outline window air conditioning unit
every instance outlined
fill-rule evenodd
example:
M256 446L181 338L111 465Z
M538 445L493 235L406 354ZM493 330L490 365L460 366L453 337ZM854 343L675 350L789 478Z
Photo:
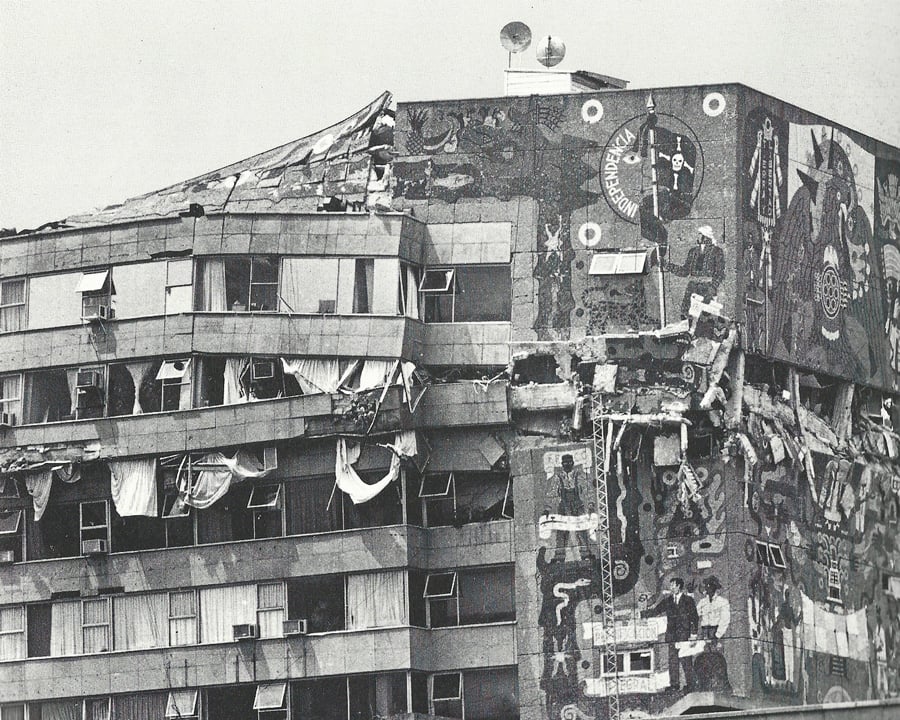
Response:
M82 320L88 322L99 321L103 320L104 321L113 319L115 315L115 311L112 307L105 305L99 305L87 309L85 314L82 316Z
M293 636L308 635L308 623L307 619L296 619L294 620L288 620L283 622L283 636Z
M104 555L108 552L106 539L90 539L82 541L82 555L87 556L100 555Z
M254 360L251 365L251 380L255 381L260 380L271 379L275 377L275 362L272 360Z
M11 427L17 425L17 417L15 413L2 413L0 416L0 427Z
M102 385L102 377L100 373L96 371L79 371L77 374L76 385L77 389L83 389L100 388Z
M0 565L6 565L11 564L15 562L15 556L14 551L10 550L6 550L4 551L0 551Z
M257 629L255 624L241 624L239 625L233 625L233 639L237 641L253 639L257 638Z

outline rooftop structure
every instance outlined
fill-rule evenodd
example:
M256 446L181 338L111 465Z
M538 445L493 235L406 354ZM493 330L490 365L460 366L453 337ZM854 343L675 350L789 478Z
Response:
M616 78L574 72L590 92L391 105L389 93L325 130L211 173L98 211L0 239L0 720L279 720L371 720L415 714L477 720L663 717L698 711L762 709L777 717L820 706L887 716L900 704L900 443L898 407L900 324L900 151L739 84L627 91Z

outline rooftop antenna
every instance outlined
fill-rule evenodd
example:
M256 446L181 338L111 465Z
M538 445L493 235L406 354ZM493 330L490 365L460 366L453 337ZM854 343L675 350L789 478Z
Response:
M549 35L539 42L536 47L536 54L538 62L548 68L556 66L563 60L566 51L566 47L563 41L558 38Z
M514 21L505 25L502 29L500 35L500 40L502 47L508 51L508 70L511 66L511 58L513 54L517 54L524 51L530 46L532 37L531 30L524 22Z

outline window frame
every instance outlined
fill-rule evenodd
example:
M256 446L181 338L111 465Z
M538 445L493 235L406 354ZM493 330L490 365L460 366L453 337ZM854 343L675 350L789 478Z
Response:
M458 319L458 305L457 300L459 295L466 292L465 287L460 291L460 274L465 275L467 270L499 269L504 270L509 281L511 291L512 279L512 268L510 263L486 262L479 263L465 263L453 265L440 265L432 267L424 267L421 273L418 291L420 301L419 318L422 322L429 324L472 323L484 323L511 322L512 307L510 298L509 312L511 317L496 319ZM449 295L450 299L449 319L429 319L429 315L433 316L437 312L429 312L428 298L438 298ZM424 287L432 275L439 273L446 273L445 283L436 287ZM470 305L467 301L463 307L468 310ZM494 282L498 282L499 278L493 278Z
M185 358L163 359L157 374L156 382L160 383L160 401L159 412L174 412L181 408L166 409L166 388L178 387L179 401L180 406L181 388L186 385L191 387L192 381L191 367L193 359L190 355ZM159 377L167 367L173 367L178 374L173 377ZM175 367L177 363L183 363L184 368L180 371Z
M108 315L107 319L114 319L115 313L112 304L112 299L116 294L113 278L113 268L109 267L104 270L98 270L82 272L82 278L79 284L83 282L85 276L105 273L106 277L102 286L99 290L77 290L81 296L81 320L93 316L84 310L89 307L104 305L108 308Z
M14 554L14 562L21 562L25 560L25 550L24 546L25 534L24 509L20 508L13 508L0 511L0 514L7 515L11 515L15 514L17 517L13 530L0 530L0 551L6 551L11 550Z
M625 675L636 676L647 676L652 675L654 670L655 652L653 647L645 647L627 649L616 653L617 658L615 671L606 668L606 653L601 653L601 677L612 677ZM633 655L649 656L651 666L647 669L640 669L636 670L632 669L632 663Z
M193 312L194 261L192 257L186 258L175 258L167 260L164 302L164 315L171 315ZM172 283L170 276L170 268L173 263L190 263L191 267L190 279L187 284L181 283ZM172 290L176 288L184 288L188 288L188 297L187 310L179 311L170 311L169 304L172 297Z
M197 688L178 688L169 690L167 699L166 708L164 716L165 720L188 718L196 718L200 716L200 696L201 694ZM190 707L192 713L183 713L178 708L178 704L174 697L179 693L183 694L192 693L193 700ZM174 709L174 713L170 711L170 708Z
M452 501L452 516L455 517L457 509L457 499L455 479L455 474L452 470L447 473L447 485L445 491L438 493L429 493L423 494L425 487L425 483L429 476L441 475L445 474L444 472L436 473L423 473L420 480L419 491L418 495L421 506L422 519L424 527L432 527L429 517L429 507L432 503Z
M459 598L459 572L455 571L431 572L426 573L423 591L423 597L425 601L426 618L426 627L430 628L451 627L458 627L460 623ZM433 577L452 575L451 587L448 593L429 593L429 585ZM435 624L433 606L439 603L445 608L447 623Z
M5 329L0 325L0 334L22 331L28 328L28 277L19 277L17 278L6 278L0 279L0 318L2 318L2 311L9 308L20 307L24 309L22 322L20 328L14 330L10 329ZM7 302L5 299L5 293L4 289L6 284L22 283L22 302Z
M0 416L5 415L13 415L17 422L9 424L17 424L20 418L24 419L22 413L23 407L24 385L24 373L20 372L0 373L0 392L2 389L4 380L10 378L16 378L17 397L8 397L0 396ZM15 413L8 409L10 405L14 405L16 409Z
M110 596L97 596L99 597L81 598L81 618L82 650L85 655L109 652L113 651L112 622L112 605ZM86 648L85 635L85 631L90 628L99 628L102 627L106 629L106 650L94 650L88 651ZM105 604L106 608L106 621L101 623L87 623L85 619L85 609L88 604L101 602Z
M24 655L19 658L6 658L0 657L0 661L11 660L19 660L27 658L27 620L25 604L5 604L0 607L0 611L7 610L11 608L17 608L19 612L19 618L20 624L17 629L8 629L4 626L0 624L0 636L22 635L22 647L24 651Z
M262 628L261 618L262 614L274 614L280 611L281 617L281 621L277 625L279 632L277 635L270 637L283 637L283 633L282 629L283 623L287 618L287 587L283 580L278 581L262 582L256 584L256 596L257 600L256 623L259 635L261 636L260 628ZM267 586L279 586L281 590L281 605L277 606L262 606L261 599L262 589Z
M285 524L285 508L283 483L263 483L252 486L247 502L247 507L251 515L253 540L267 539L275 537L284 537L286 529ZM274 520L277 516L279 528L278 535L261 535L260 525L263 514L271 515ZM270 504L264 504L254 503L254 494L276 487L275 500Z
M109 501L105 500L84 500L79 502L79 549L83 549L83 544L86 540L101 539L106 541L108 549L110 546L110 527L111 521L110 514ZM84 516L84 508L88 505L98 505L102 503L104 507L105 524L99 525L85 525ZM104 531L103 537L95 537L94 534L99 535L100 530ZM88 536L85 535L87 530Z
M198 644L199 632L199 627L198 618L199 614L198 601L198 594L196 589L192 589L171 590L167 592L168 636L167 647L178 647ZM193 638L190 642L178 643L173 642L172 623L173 620L188 620L193 619ZM172 608L172 595L190 595L192 598L192 607L193 613L186 615L174 615Z
M460 711L460 717L465 719L465 702L464 673L461 671L453 672L431 673L428 676L428 689L429 711L429 715L441 715L436 709L436 703L459 703ZM448 677L453 675L457 676L457 695L453 697L447 696L435 697L435 680L439 677Z
M248 285L247 310L250 312L278 312L280 301L280 291L281 269L282 256L275 254L254 254L249 256L250 262ZM254 286L261 286L274 287L275 293L275 308L267 309L252 308L252 304L254 295ZM270 258L275 268L275 281L255 281L254 278L256 264L260 258Z

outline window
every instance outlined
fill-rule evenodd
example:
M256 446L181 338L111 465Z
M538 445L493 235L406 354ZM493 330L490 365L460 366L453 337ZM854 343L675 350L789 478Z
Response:
M26 657L25 614L25 609L23 605L11 605L9 606L0 606L0 660L9 660L22 659Z
M8 425L16 425L21 417L21 398L22 376L19 374L9 374L7 375L0 375L0 423Z
M25 704L10 704L0 706L0 720L25 720Z
M430 573L426 577L423 595L426 601L428 627L447 627L459 624L459 601L457 589L457 572L445 572L443 573Z
M51 653L52 611L52 602L30 604L26 606L27 620L27 657L49 657Z
M406 697L406 674L402 672L350 676L347 679L349 695L349 717L353 720L376 720L405 714L407 710Z
M110 698L107 697L103 698L86 698L84 701L84 720L110 720Z
M278 275L279 259L275 256L253 256L249 257L228 257L224 259L225 289L226 309L233 311L276 311L278 307Z
M283 582L275 582L271 583L262 583L257 586L257 624L261 638L282 636L282 624L285 618L285 591Z
M592 256L589 271L589 275L630 275L647 273L647 261L649 252L644 250L632 251L617 251L596 253Z
M191 590L169 592L169 645L174 646L195 644L197 640L197 608L195 591Z
M781 569L785 569L786 565L783 553L779 545L774 543L768 543L761 541L756 541L756 561L758 564Z
M837 559L831 558L827 579L828 589L828 600L837 604L842 604L842 586Z
M426 527L433 527L499 520L512 517L513 508L511 488L511 475L507 472L437 472L424 474L419 491L423 521Z
M415 319L419 319L419 309L418 296L416 291L420 283L420 269L408 263L400 262L400 277L398 301L398 314L407 316Z
M108 543L108 524L107 501L92 501L80 503L80 537L82 544L88 540L101 540Z
M288 619L295 620L306 619L309 634L345 630L346 624L345 577L339 574L332 575L299 577L287 579L287 601Z
M25 278L0 280L0 332L11 332L25 329L26 321L26 297Z
M653 667L653 649L647 649L645 650L635 650L616 654L616 666L614 669L609 662L609 656L601 652L603 667L603 676L611 676L615 674L622 675L630 675L651 674Z
M75 383L76 415L78 419L103 417L104 411L106 391L104 372L103 367L87 367L79 369L75 375Z
M112 308L112 298L116 293L112 278L111 270L104 270L95 272L83 273L76 291L81 293L82 299L82 320L111 319L114 315Z
M430 688L431 692L430 714L454 718L463 718L463 690L462 673L444 673L431 676Z
M509 265L463 265L453 268L432 268L425 271L419 286L419 291L423 301L425 322L439 323L444 322L468 322L509 321L511 316L511 278Z
M0 553L11 553L13 562L21 562L23 559L23 524L22 520L23 510L12 510L10 511L0 511ZM12 479L6 482L13 483Z
M71 402L76 399L75 389L69 386L69 374L73 382L76 378L76 373L61 369L25 373L25 394L29 401L24 406L24 423L40 423L69 420L74 419L75 409Z
M198 691L195 689L179 689L170 691L168 695L165 714L165 718L169 719L176 718L198 717Z
M191 400L191 381L190 368L191 362L190 358L182 359L163 361L155 379L160 385L161 411L169 411L190 409L192 405Z
M257 686L253 709L258 711L260 720L277 720L286 718L287 714L286 705L286 682L278 683L262 683Z
M484 668L463 672L463 695L464 713L466 720L519 720L518 676L516 667L502 667L500 668Z
M96 599L82 600L82 632L83 648L85 654L111 651L110 634L110 607L109 598L105 597Z
M169 493L163 496L163 505L162 516L165 521L165 547L183 547L193 545L195 541L194 536L194 526L190 506L183 503L178 493Z
M165 296L165 315L190 312L192 308L192 275L193 261L189 259L182 260L168 260L167 265L167 274Z

